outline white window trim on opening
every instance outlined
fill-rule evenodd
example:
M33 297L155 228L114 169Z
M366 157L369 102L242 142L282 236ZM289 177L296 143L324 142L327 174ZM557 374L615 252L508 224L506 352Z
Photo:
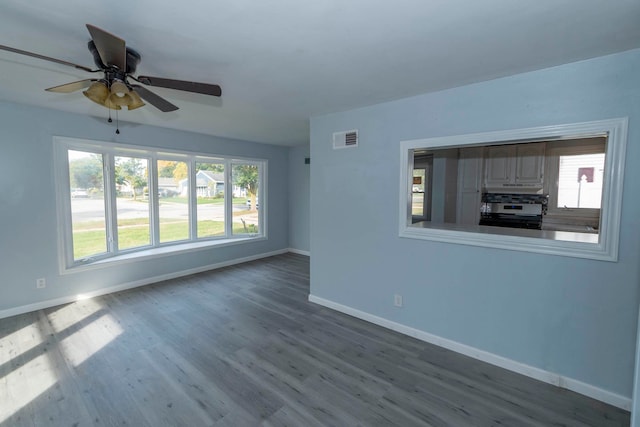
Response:
M628 118L617 118L606 120L569 124L452 136L400 141L399 227L400 237L538 253L591 259L616 262L618 258L618 252L623 183L627 138ZM412 154L415 149L455 148L484 145L491 143L525 143L540 140L557 140L581 138L595 136L607 136L604 183L598 243L556 240L500 234L498 235L468 231L439 228L436 224L431 228L411 227Z
M266 194L268 170L268 160L235 156L222 156L213 154L172 150L65 137L53 136L55 182L58 231L58 257L60 274L63 274L143 259L147 259L171 254L244 243L267 239L267 211L268 195ZM113 156L129 156L149 159L150 190L149 195L152 213L150 218L152 230L152 244L95 257L87 262L73 260L73 252L70 197L70 180L67 150L109 153L109 160L105 169L113 169ZM158 235L158 217L156 163L157 159L179 161L196 162L200 161L225 164L225 236L196 238L196 217L192 211L196 208L194 203L189 203L190 215L190 239L181 241L160 243L157 239ZM259 233L231 235L232 209L232 188L230 171L233 164L254 164L259 166L259 181L258 192L261 196L261 209L258 209ZM110 172L104 170L105 197L106 209L115 210L114 205L107 200L107 193L115 195L115 185L112 181ZM191 179L189 192L192 197L195 193L195 180ZM195 171L189 170L189 177L195 176Z

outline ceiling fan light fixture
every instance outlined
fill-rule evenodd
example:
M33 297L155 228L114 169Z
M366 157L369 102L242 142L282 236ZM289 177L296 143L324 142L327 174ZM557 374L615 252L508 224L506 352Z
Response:
M130 91L127 85L123 81L118 79L114 79L110 85L110 93L108 99L111 104L116 105L121 107L130 105L134 101L130 95Z
M136 109L145 105L145 104L140 97L134 90L130 90L128 94L128 95L131 99L131 101L128 105L128 110L132 110Z
M107 98L102 105L103 106L109 109L117 110L121 110L121 105L115 104L112 101L111 97L107 97Z
M111 83L110 90L111 94L121 98L126 96L129 92L129 88L127 86L123 81L117 79L113 79L115 80Z
M129 93L128 93L121 97L113 93L109 95L108 99L107 99L110 104L120 106L127 106L131 104L132 102L132 98Z
M100 80L91 84L89 88L82 92L87 98L100 105L105 105L105 102L108 98L109 94L109 90L105 81Z

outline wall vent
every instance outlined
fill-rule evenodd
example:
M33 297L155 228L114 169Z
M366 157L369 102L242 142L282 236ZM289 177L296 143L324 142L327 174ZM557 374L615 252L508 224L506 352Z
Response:
M348 131L338 132L333 133L333 149L349 148L353 148L358 146L359 139L358 136L358 130L352 130Z

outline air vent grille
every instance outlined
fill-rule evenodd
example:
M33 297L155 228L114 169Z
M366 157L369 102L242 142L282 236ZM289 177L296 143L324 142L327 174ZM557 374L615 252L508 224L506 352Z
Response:
M349 146L356 145L357 145L357 132L348 132L345 137L345 145Z
M351 130L349 131L337 132L333 134L333 149L349 148L353 148L358 146L359 140L358 134L358 130Z

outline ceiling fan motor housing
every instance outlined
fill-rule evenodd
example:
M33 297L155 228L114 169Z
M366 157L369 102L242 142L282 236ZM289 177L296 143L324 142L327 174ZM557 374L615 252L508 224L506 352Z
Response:
M126 47L126 70L123 71L127 74L133 74L136 70L139 63L141 59L141 55L136 51L130 47ZM118 68L112 65L105 65L102 60L93 40L88 42L88 48L93 56L95 65L100 69L105 70L112 68Z

